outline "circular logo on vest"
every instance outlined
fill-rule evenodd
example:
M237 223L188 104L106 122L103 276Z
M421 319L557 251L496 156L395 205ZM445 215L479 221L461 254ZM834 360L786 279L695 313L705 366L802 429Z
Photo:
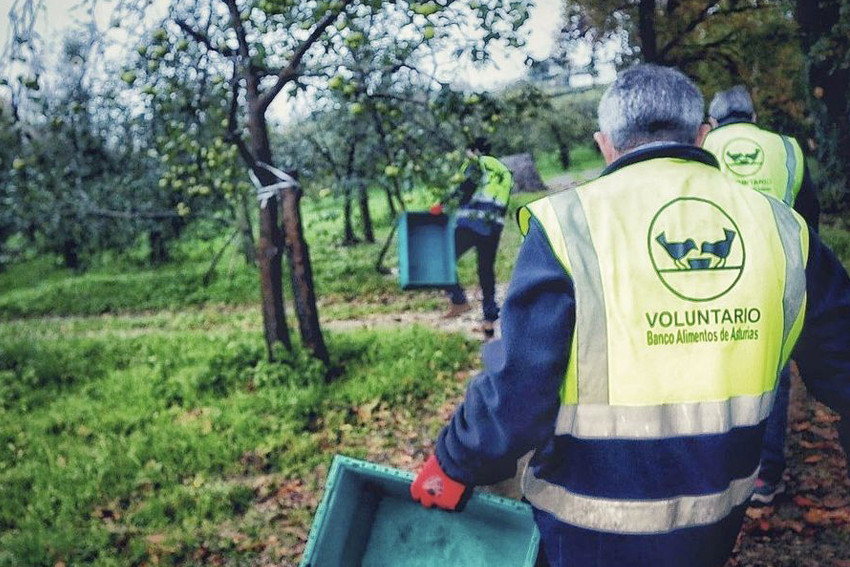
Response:
M761 146L753 140L745 138L736 138L727 143L723 149L721 158L726 167L734 174L744 177L751 176L760 171L764 163L764 152Z
M732 289L741 277L745 259L745 251L738 227L729 215L716 204L700 198L679 198L664 205L653 218L648 233L648 246L651 260L655 271L664 285L677 296L692 301L706 301L718 298Z

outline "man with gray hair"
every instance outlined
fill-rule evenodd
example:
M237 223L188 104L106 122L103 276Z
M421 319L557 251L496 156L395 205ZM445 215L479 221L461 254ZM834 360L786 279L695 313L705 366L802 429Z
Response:
M519 456L535 451L521 481L524 497L532 505L542 542L541 565L598 567L636 565L720 567L732 551L757 475L760 444L779 372L793 349L799 364L818 368L808 387L841 414L850 417L850 277L793 210L755 191L743 191L719 170L715 157L698 146L709 127L701 123L703 99L693 82L675 69L642 64L622 72L601 98L597 140L608 165L599 178L582 186L544 197L517 212L524 238L503 310L502 339L484 347L484 370L470 382L465 399L438 438L434 452L411 485L411 495L425 506L457 510L474 485L490 484L512 476Z
M717 157L720 167L741 185L771 194L795 209L814 230L818 230L820 209L814 184L812 180L801 147L795 139L761 128L755 124L757 116L751 97L744 86L738 85L727 90L716 93L709 106L709 122L713 128L702 145Z
M761 128L755 124L756 114L752 100L745 87L740 85L715 94L709 106L709 120L713 128L702 145L717 157L721 169L740 185L766 193L793 207L806 221L814 232L818 231L820 208L802 150L795 139ZM782 477L787 464L784 453L790 388L790 365L782 371L772 412L768 420L762 448L760 470L752 500L760 504L771 504L776 496L786 490Z

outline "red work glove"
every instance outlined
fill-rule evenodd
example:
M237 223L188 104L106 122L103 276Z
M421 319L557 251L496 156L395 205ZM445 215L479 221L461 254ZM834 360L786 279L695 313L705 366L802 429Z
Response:
M430 207L429 212L433 215L439 215L443 213L443 208L441 203L437 202Z
M467 486L452 479L441 469L436 457L432 455L426 462L411 486L410 492L413 499L420 502L424 507L429 508L435 505L446 510L459 510L465 502L465 496L468 490Z

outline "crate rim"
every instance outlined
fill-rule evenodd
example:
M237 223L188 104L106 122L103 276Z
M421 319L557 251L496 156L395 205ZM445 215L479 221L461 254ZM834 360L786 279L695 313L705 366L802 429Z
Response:
M312 556L319 533L327 517L326 510L332 506L334 498L333 489L339 477L338 470L345 468L357 468L366 469L394 479L401 479L412 482L415 476L413 472L371 462L340 454L335 454L327 474L326 482L321 500L314 516L314 521L309 532L299 567L310 567L306 560ZM513 499L481 491L474 493L475 498L502 508L510 508L516 511L531 512L532 508L529 504ZM528 559L532 560L536 557L540 539L540 533L535 523L529 545Z

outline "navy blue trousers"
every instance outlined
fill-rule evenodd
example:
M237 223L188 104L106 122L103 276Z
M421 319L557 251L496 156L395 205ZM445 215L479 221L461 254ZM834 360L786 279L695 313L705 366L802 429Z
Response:
M486 321L495 321L499 315L499 308L495 299L495 263L501 228L486 236L465 227L458 227L455 232L455 244L456 258L460 259L462 255L472 248L476 248L478 276L483 298L483 316ZM447 290L453 304L466 304L467 298L461 285L457 284Z

